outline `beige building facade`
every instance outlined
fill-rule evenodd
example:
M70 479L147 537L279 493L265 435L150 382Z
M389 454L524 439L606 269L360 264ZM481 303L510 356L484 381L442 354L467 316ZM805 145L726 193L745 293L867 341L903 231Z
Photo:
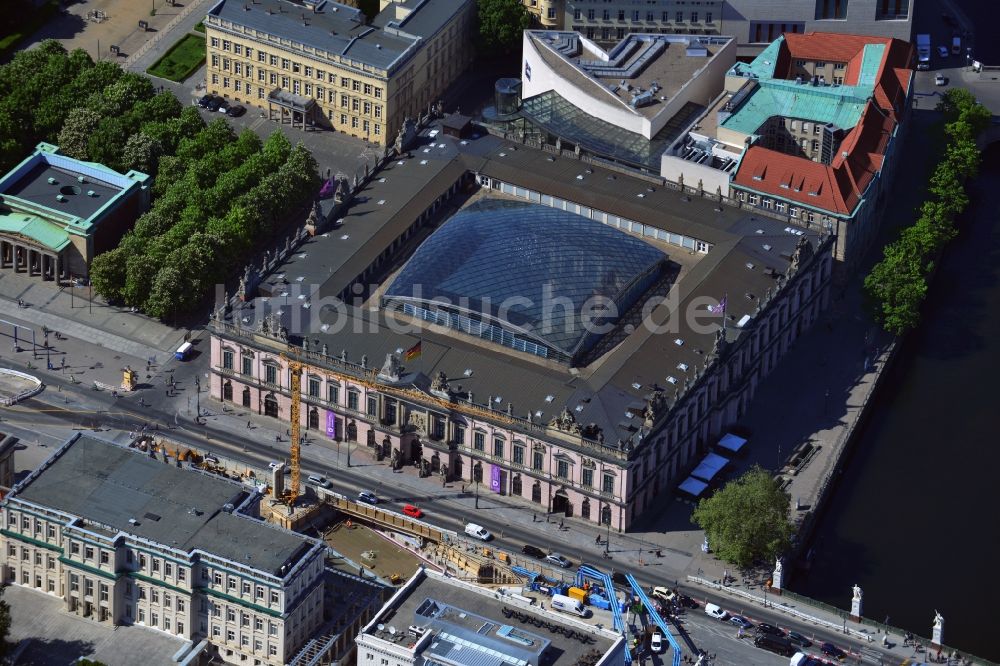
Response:
M385 146L393 142L406 117L415 118L436 101L472 60L473 0L410 0L381 3L381 10L369 24L361 10L331 2L312 3L312 9L283 0L259 0L249 3L221 0L210 10L205 20L207 39L207 92L266 111L269 118L299 126L328 128Z
M324 544L253 519L259 496L239 483L174 467L140 452L79 435L68 442L4 500L0 533L4 581L62 598L65 611L108 625L140 625L198 643L206 639L217 657L232 664L288 664L324 621ZM90 498L106 493L108 505L97 507Z

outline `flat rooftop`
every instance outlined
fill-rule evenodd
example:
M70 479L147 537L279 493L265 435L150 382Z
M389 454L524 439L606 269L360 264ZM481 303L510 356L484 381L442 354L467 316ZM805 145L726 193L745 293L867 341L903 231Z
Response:
M209 17L292 42L292 49L301 50L298 45L308 48L310 56L358 63L382 70L391 70L408 59L407 53L420 47L425 40L438 32L468 0L411 0L391 4L368 23L359 9L327 0L317 0L308 4L298 0L254 0L253 4L241 0L221 0L207 12Z
M282 565L292 565L315 545L311 540L252 518L231 513L226 504L238 505L247 495L247 489L238 483L193 470L178 468L139 451L81 434L62 447L8 496L11 500L21 499L78 517L89 523L88 529L103 529L108 536L123 532L186 551L200 550L279 577Z
M57 210L71 216L88 219L122 191L121 187L91 178L85 178L85 182L80 182L78 173L65 169L56 167L44 161L40 161L29 170L4 187L0 194L16 197L46 208Z
M523 616L541 622L520 621L516 616L504 617L504 601L496 598L491 590L483 588L469 588L438 575L421 571L416 575L418 579L393 608L384 609L366 629L365 633L405 646L412 644L415 638L407 635L410 626L427 627L434 635L420 653L426 664L443 663L458 666L535 666L539 664L572 666L594 653L605 655L615 643L596 629L588 630L552 611L517 609Z
M548 65L579 88L600 99L611 99L648 118L653 118L665 109L664 103L672 99L716 53L731 41L730 37L648 34L631 34L607 52L573 31L530 31L529 35Z

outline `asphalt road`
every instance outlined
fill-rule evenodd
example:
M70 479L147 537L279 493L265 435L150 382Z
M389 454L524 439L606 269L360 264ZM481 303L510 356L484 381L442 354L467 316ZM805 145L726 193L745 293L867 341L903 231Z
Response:
M288 442L271 444L259 442L205 418L200 425L182 409L167 410L139 403L141 396L112 398L109 394L70 385L57 392L51 388L39 396L2 412L3 420L0 430L12 432L30 442L40 433L55 433L49 447L75 430L88 430L128 432L158 424L171 439L264 469L268 462L282 458ZM427 504L433 502L428 522L461 533L464 523L473 518L496 536L493 546L518 553L523 545L528 543L545 548L554 546L574 563L589 562L604 570L616 569L615 551L617 544L612 545L611 559L602 559L604 545L583 546L557 542L556 525L508 522L494 519L489 512L470 507L470 492L445 494L421 495L402 483L392 488L376 485L363 467L348 468L310 458L307 442L303 448L304 465L303 474L320 474L330 479L337 491L350 496L363 489L371 489L378 493L385 507L399 511L404 503ZM712 619L699 610L689 611L679 618L678 629L687 644L682 646L687 653L698 648L716 656L715 664L757 665L766 666L788 663L787 659L754 648L749 640L736 640L736 626ZM712 601L755 622L767 622L796 630L820 643L824 640L848 647L835 632L817 631L815 627L790 623L787 616L758 608L745 611L728 598L721 598L700 588L681 588L702 603ZM672 585L676 582L656 575L650 567L632 570L625 566L620 569L632 573L643 586ZM201 370L193 364L179 364L172 369L179 388L190 385ZM861 661L856 657L848 663L896 663L890 660L880 662L878 650L873 648ZM665 654L646 658L659 666ZM100 404L97 409L81 409L77 406ZM566 571L568 580L574 569Z

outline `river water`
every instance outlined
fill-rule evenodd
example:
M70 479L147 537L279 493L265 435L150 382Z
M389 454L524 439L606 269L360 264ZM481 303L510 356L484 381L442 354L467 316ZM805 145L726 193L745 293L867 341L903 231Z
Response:
M1000 190L1000 144L994 144L985 155L980 177L969 187L972 199L960 235L948 249L930 291L921 329L908 337L876 399L816 535L813 568L793 582L792 589L845 609L850 607L851 588L856 582L864 590L864 615L929 637L935 608L945 617L945 644L1000 662L1000 642L994 634L1000 605L1000 523L995 512L1000 504L1000 390L1000 202L994 194Z

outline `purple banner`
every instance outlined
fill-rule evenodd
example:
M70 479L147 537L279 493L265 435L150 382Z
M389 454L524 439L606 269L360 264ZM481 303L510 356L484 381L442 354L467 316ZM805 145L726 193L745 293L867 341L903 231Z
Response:
M498 493L502 492L501 481L501 467L496 465L491 465L491 491Z
M326 433L328 438L334 439L336 436L336 417L335 413L331 411L327 411L326 416Z

